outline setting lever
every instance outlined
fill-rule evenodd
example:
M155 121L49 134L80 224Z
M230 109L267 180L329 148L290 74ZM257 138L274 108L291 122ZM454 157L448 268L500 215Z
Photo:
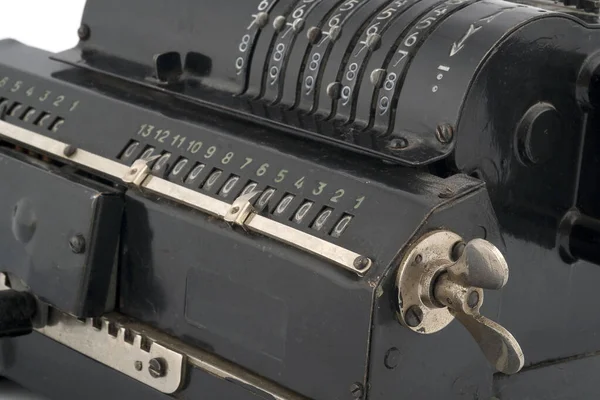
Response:
M484 300L483 289L499 290L507 283L509 272L505 259L497 248L486 240L476 239L465 244L458 235L447 231L436 231L426 235L408 251L400 266L397 278L399 307L398 318L402 324L414 331L423 334L431 334L444 328L456 318L463 324L473 337L490 363L499 371L508 374L516 373L523 367L524 361L523 353L516 339L504 327L478 313Z

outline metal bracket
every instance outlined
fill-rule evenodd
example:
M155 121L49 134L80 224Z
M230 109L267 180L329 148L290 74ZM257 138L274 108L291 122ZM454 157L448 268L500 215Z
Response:
M300 249L363 277L373 265L373 261L367 257L258 214L254 210L250 201L257 193L255 192L237 199L231 205L227 203L152 175L150 165L158 156L144 160L136 160L131 167L84 150L64 151L71 146L67 144L34 132L0 121L0 137L22 144L67 162L73 163L82 167L133 186L147 193L152 193L177 202L244 228Z
M161 157L159 156L154 156L147 159L139 159L134 162L127 172L122 178L123 182L131 184L137 187L141 187L145 181L151 174L151 163Z
M246 222L251 214L255 213L254 207L252 205L251 200L262 192L256 191L241 196L235 199L229 210L224 217L224 220L233 224L245 227Z

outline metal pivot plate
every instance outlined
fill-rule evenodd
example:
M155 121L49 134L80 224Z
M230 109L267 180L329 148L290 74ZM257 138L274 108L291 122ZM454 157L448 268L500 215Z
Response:
M423 293L430 286L422 284L424 276L429 276L434 280L432 275L441 272L442 267L452 264L450 252L455 243L459 242L463 239L456 234L446 231L434 231L426 235L410 248L401 262L397 276L398 297L399 307L398 318L403 325L418 333L429 334L439 331L444 328L454 320L454 316L447 307L441 307L428 303L423 299L430 293Z
M64 345L159 391L168 394L174 393L181 387L186 360L183 355L150 340L145 336L129 328L126 324L113 322L107 318L96 318L83 321L69 315L54 310L48 321L48 325L35 330L40 333ZM0 274L0 290L9 290L5 274Z

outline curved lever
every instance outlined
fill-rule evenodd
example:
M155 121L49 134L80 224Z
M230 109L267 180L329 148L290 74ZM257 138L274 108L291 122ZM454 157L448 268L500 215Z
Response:
M466 244L461 256L456 263L447 268L447 271L453 281L464 285L477 287L485 289L498 290L505 286L508 280L509 274L508 266L501 252L494 245L487 241L482 239L474 239Z
M499 371L506 374L517 373L524 366L524 355L517 341L503 326L482 316L479 310L483 303L484 289L498 290L507 283L509 273L507 264L501 252L491 243L482 239L476 239L465 244L459 235L448 231L435 231L425 235L407 251L399 267L396 282L398 289L398 319L403 325L417 333L426 335L441 331L456 318L461 322L478 344L488 361Z
M521 370L524 364L524 354L518 343L511 333L500 325L493 321L477 313L473 315L469 315L462 313L455 313L455 317L461 322L470 333L478 344L488 361L500 372L507 374L514 374Z
M470 333L478 344L488 361L499 371L506 374L513 374L519 371L524 365L524 354L516 339L502 326L480 314L479 309L483 302L483 292L479 288L466 287L453 281L452 277L448 273L438 277L434 295L437 301L445 305Z

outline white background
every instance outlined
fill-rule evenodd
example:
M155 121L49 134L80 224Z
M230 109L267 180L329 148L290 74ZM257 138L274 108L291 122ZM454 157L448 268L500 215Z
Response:
M0 40L8 38L16 39L25 44L54 52L58 52L75 46L78 40L77 35L77 30L80 24L85 0L0 0L0 14L2 18L0 22ZM27 393L5 380L0 380L0 400L37 400L41 398ZM66 384L69 377L65 377Z
M54 52L58 52L73 47L78 41L77 32L86 0L0 0L0 14L2 18L0 22L0 40L7 38L16 39L28 45L45 49Z

